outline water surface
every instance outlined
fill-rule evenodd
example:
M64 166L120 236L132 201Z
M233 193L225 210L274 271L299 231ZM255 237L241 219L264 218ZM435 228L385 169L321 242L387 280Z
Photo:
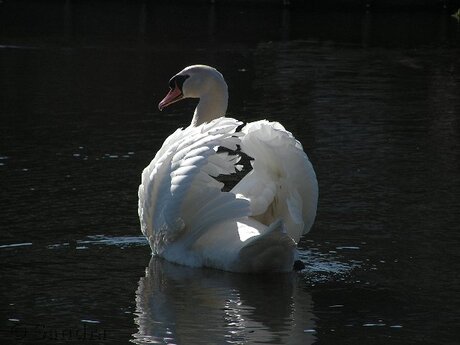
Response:
M112 3L80 3L18 4L6 1L0 5L0 229L1 284L0 333L10 343L87 343L268 344L456 344L455 329L460 322L459 238L459 197L460 25L446 13L310 13L303 10L228 6L177 6ZM150 257L149 247L140 235L137 214L137 188L141 172L169 133L189 123L195 102L186 100L160 113L155 106L166 92L169 77L185 66L194 63L212 64L224 73L230 88L229 113L246 122L263 118L281 121L302 143L316 169L321 190L317 220L311 232L299 244L306 269L298 274L251 276L178 267Z

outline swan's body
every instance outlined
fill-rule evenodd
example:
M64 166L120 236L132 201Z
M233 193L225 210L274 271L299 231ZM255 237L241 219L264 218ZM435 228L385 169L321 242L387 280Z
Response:
M296 244L302 235L310 230L316 214L318 188L314 170L299 142L277 122L259 121L247 124L241 131L237 132L240 122L234 119L224 117L228 101L227 86L221 74L211 67L199 65L186 68L171 79L169 93L159 105L160 109L185 97L200 98L191 125L184 129L179 129L167 138L151 163L144 169L139 190L139 214L142 232L148 239L153 253L175 263L197 267L203 266L238 272L265 271L291 271L296 255ZM241 146L241 151L253 158L253 169L229 192L222 192L223 184L215 179L218 175L229 175L240 169L238 156L218 151L218 147L234 150Z

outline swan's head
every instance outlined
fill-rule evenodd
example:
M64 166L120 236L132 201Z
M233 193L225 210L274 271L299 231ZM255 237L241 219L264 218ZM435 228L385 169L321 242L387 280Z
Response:
M204 65L194 65L185 68L170 79L169 84L170 90L164 99L159 103L158 107L160 111L171 104L186 98L199 98L212 97L217 98L223 93L227 98L227 86L223 77L222 74L212 67Z

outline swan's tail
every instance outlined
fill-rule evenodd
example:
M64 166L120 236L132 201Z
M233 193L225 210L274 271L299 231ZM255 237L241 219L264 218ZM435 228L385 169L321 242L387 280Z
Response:
M232 192L250 201L252 216L255 219L268 226L278 219L282 219L291 238L297 242L301 235L309 231L314 221L316 214L318 195L318 186L314 170L300 143L279 123L263 120L248 124L241 130L244 134L241 139L241 148L243 152L254 158L252 171L235 186Z
M295 250L296 244L290 236L285 231L282 220L280 219L271 224L268 228L265 233L252 239L240 250L238 264L245 271L252 272L250 271L259 272L267 271L276 272L286 272L292 270L295 257Z

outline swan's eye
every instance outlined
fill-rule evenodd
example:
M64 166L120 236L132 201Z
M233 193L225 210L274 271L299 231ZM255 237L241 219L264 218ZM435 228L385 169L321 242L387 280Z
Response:
M170 89L174 89L176 85L176 80L175 82L176 77L174 77L170 79L169 83L169 87Z
M169 84L170 89L173 89L177 87L182 91L183 84L187 78L188 79L191 76L187 75L177 75L170 79Z

